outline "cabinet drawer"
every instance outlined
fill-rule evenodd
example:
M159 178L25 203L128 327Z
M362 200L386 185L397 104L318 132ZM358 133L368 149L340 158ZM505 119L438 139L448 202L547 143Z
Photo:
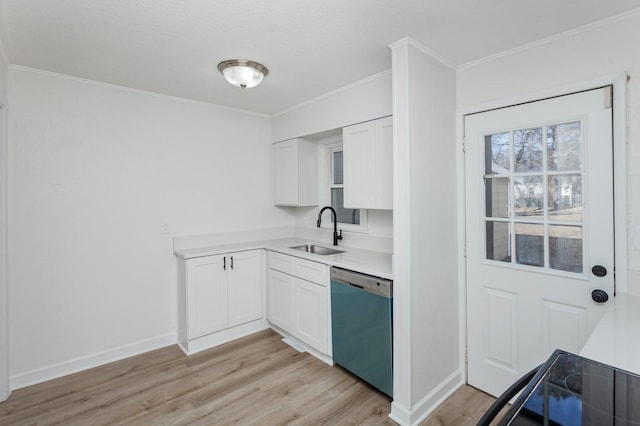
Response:
M293 274L294 268L293 263L296 258L291 256L272 251L268 251L268 268L276 270L289 274Z
M292 274L295 276L303 279L326 287L328 278L327 275L327 266L324 264L299 258L295 258L293 265L294 269Z
M327 267L325 264L304 259L272 251L268 251L268 268L286 273L300 278L326 287L328 284L328 278Z

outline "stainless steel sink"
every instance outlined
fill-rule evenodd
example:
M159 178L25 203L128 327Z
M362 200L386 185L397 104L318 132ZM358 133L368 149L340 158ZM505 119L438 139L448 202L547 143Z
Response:
M320 255L331 255L345 252L343 251L310 244L295 246L289 248L309 253Z

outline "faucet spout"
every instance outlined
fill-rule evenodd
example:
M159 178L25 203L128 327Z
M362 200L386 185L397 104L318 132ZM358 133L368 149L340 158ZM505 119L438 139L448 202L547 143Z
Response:
M333 245L336 246L338 245L338 240L342 240L342 229L338 235L337 224L337 214L334 208L330 206L325 206L320 210L317 221L317 227L319 228L321 225L321 221L323 212L327 209L331 211L334 226L333 239Z

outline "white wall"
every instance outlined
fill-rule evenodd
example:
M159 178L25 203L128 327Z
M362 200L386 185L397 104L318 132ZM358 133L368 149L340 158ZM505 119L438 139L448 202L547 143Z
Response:
M376 251L392 253L393 247L393 211L389 210L367 210L367 232L342 231L343 240L339 241L339 245ZM328 244L332 243L333 235L333 228L328 229L324 228L318 229L316 224L320 207L326 205L330 205L329 200L316 207L298 208L294 213L296 220L296 237L324 242ZM329 221L329 214L325 213L323 217L323 224Z
M7 227L6 215L7 208L6 203L7 181L7 146L6 142L7 95L7 60L5 56L2 42L0 39L0 402L9 397L10 392L9 373L8 325L7 274L6 251Z
M627 93L628 107L628 133L627 160L629 247L626 253L615 253L628 259L628 292L640 296L640 240L640 231L635 236L634 229L640 225L640 192L634 186L640 177L640 169L636 166L640 161L640 52L637 45L640 38L640 13L636 11L622 19L616 19L597 25L593 25L503 56L460 67L457 74L457 107L462 110L482 110L488 105L543 92L561 94L564 87L572 87L610 75L615 76L627 72L630 77ZM624 227L626 223L617 223L617 228ZM627 283L620 283L623 289Z
M11 112L9 126L10 185L9 192L10 351L12 385L18 387L134 352L175 342L177 281L176 261L172 251L172 236L291 226L293 219L289 212L272 207L271 165L270 118L224 109L212 105L172 98L11 66L9 73ZM168 222L170 234L161 234L162 222Z
M274 116L272 120L272 141L275 142L308 135L378 118L391 115L392 107L391 72L384 72L329 93Z
M458 304L457 227L456 208L455 70L430 57L429 50L409 39L392 44L394 101L394 266L394 399L392 406L391 417L402 424L417 424L451 392L463 382L460 364Z

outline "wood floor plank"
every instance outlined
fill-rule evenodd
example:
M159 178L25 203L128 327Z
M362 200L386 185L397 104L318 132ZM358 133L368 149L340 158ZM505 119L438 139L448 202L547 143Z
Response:
M175 345L58 379L14 391L7 401L0 403L0 425L253 425L395 425L389 416L391 400L340 367L332 367L305 353L300 353L281 341L281 336L272 330L266 330L187 357ZM473 425L492 402L494 398L465 385L427 418L421 425Z
M143 414L163 405L168 401L183 397L187 399L191 406L197 406L199 399L211 401L215 401L221 392L226 392L236 386L252 381L252 376L260 373L260 369L270 368L259 364L260 359L268 360L272 367L277 368L278 363L289 362L289 355L279 347L271 347L267 349L261 345L256 346L248 343L240 355L232 356L238 351L217 355L214 351L208 360L191 364L191 367L178 369L178 374L152 381L141 381L128 386L124 389L120 389L117 396L107 403L100 403L98 409L94 411L94 416L98 417L103 424L109 424L124 420L128 418L135 419L139 414ZM65 421L75 420L76 416L65 418Z
M470 386L466 385L460 388L435 411L422 422L420 426L475 426L478 421L487 410L493 402L495 398ZM506 410L506 407L497 418L499 419Z

